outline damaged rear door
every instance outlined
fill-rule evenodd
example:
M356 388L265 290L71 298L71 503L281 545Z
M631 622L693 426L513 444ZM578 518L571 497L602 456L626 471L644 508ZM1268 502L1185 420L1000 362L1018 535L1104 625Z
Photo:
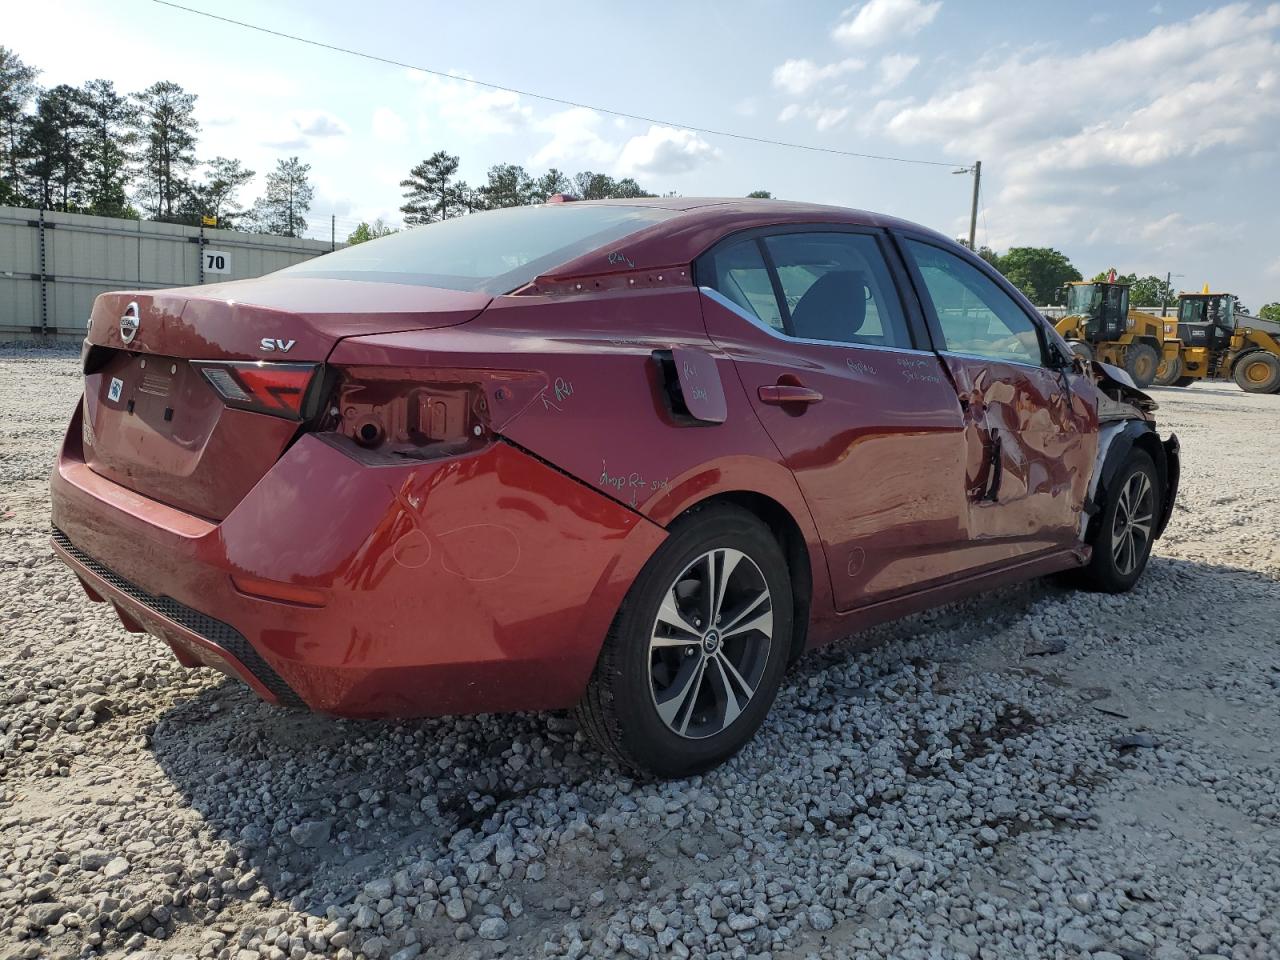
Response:
M1087 382L1072 371L1049 365L1045 327L979 267L922 238L902 237L903 243L937 348L957 390L965 417L969 540L988 543L991 562L1007 561L1073 545L1078 541L1079 521L1097 451L1097 415Z

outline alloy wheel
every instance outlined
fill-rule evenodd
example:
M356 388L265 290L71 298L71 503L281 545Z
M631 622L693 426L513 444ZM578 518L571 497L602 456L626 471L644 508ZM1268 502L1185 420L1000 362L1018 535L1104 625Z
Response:
M717 735L734 723L755 695L767 664L774 631L772 596L761 570L749 556L736 549L710 549L689 563L666 590L652 628L649 649L650 691L659 716L671 731L690 740Z
M1151 539L1154 509L1154 497L1151 483L1146 473L1139 471L1132 474L1121 490L1113 522L1112 537L1112 555L1117 571L1123 576L1127 576L1138 566Z

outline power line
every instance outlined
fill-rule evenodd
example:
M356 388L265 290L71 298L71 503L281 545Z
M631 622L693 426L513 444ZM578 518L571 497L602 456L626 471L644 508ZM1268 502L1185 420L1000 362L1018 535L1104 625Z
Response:
M955 167L955 163L949 162L866 153L792 142L696 126L634 114L515 88L462 76L365 52L330 44L182 5L168 0L151 0L156 3L180 11L311 46L417 72L568 107L587 109L600 113L641 122L682 128L700 133L755 143L854 158L943 167Z

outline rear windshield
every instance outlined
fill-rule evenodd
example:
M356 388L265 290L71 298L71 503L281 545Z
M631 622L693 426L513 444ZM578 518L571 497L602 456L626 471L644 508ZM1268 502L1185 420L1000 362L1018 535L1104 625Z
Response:
M514 291L551 268L602 247L611 246L624 237L676 215L678 211L636 206L557 204L507 208L459 217L403 230L395 234L347 247L280 271L302 276L415 284L498 295Z

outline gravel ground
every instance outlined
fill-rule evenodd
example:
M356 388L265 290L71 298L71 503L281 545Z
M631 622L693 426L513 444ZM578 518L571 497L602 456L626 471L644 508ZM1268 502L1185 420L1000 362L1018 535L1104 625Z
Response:
M732 763L698 780L659 785L638 784L611 769L562 716L522 715L385 724L337 721L271 709L216 673L181 669L158 640L126 634L49 554L46 474L79 390L76 358L66 351L0 349L0 957L171 954L220 958L629 957L1179 958L1280 956L1279 652L1274 638L1280 612L1279 397L1254 397L1222 384L1158 391L1162 421L1183 439L1184 489L1172 525L1139 589L1124 598L1077 594L1038 582L878 628L873 650L834 649L805 657L791 673L762 735Z

